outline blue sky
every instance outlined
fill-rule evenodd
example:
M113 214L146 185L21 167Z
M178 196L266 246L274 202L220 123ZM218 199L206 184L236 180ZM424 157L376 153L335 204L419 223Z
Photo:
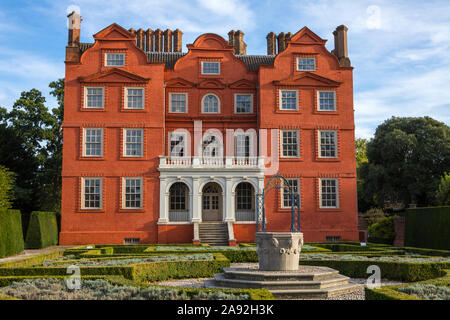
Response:
M67 25L66 14L74 9L79 10L83 18L82 27L82 42L93 42L92 35L115 21L126 28L180 28L183 32L183 51L187 51L185 45L193 42L198 35L207 32L214 32L226 38L229 30L241 29L245 34L248 54L266 54L266 35L269 31L294 33L306 26L323 38L328 39L327 48L331 50L333 46L332 32L340 23L348 26L349 55L354 68L354 92L356 137L370 138L379 124L392 116L430 116L449 125L450 118L450 0L415 1L348 0L282 1L260 0L243 1L233 0L168 0L162 1L146 0L57 0L0 0L0 106L10 108L22 91L34 88L41 90L47 98L49 106L55 105L55 100L48 95L48 83L64 76L64 56L67 39Z

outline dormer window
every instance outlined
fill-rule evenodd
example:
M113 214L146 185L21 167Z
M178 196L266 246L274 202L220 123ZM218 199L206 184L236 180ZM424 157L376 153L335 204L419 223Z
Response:
M121 67L125 66L125 53L106 53L105 56L105 66L110 67Z
M202 61L201 65L202 71L201 73L204 75L219 75L220 73L220 62L214 61Z
M314 58L306 58L298 57L297 60L297 71L315 71L316 69L316 59Z

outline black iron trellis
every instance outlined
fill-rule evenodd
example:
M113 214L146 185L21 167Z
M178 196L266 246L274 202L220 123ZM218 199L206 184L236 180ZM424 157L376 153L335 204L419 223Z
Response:
M270 178L265 187L261 193L256 194L257 212L257 232L266 232L265 204L265 197L268 192L273 189L278 190L282 188L288 188L291 201L291 232L300 232L300 194L294 194L292 186L288 182L282 175L276 174Z

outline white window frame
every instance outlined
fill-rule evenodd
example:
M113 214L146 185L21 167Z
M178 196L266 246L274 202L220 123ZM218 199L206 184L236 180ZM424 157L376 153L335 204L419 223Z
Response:
M299 196L299 208L301 208L301 179L299 178L286 178L287 181L288 179L288 183L291 180L296 180L297 182L297 193ZM282 209L289 209L292 207L290 206L285 206L284 199L284 188L283 186L280 190L281 204L280 204Z
M253 112L253 94L249 93L235 93L234 96L234 113L237 114L252 114ZM250 96L250 108L249 112L238 112L237 109L237 100L238 96Z
M93 86L85 86L84 89L83 108L88 109L104 109L105 105L105 87ZM92 107L88 106L88 89L102 89L102 106L98 107L100 106Z
M201 74L204 75L220 75L221 71L221 68L220 61L201 61ZM218 72L216 73L205 73L204 70L204 64L206 63L213 63L218 64Z
M239 133L234 136L234 156L237 158L241 158L239 159L251 157L252 153L252 135L247 133ZM240 145L239 146L238 141L241 137L244 139L244 152L246 151L245 146L245 139L248 138L248 156L246 155L238 155L239 147L242 147L242 145Z
M187 147L188 149L187 140L187 133L185 132L178 132L172 131L169 136L168 143L169 156L172 158L178 158L178 159L187 157ZM177 156L172 154L171 141L172 143L172 135L175 135L173 134L183 136L184 147L184 155L181 157Z
M169 113L188 113L188 93L182 92L170 92L169 95ZM185 110L184 112L180 111L173 111L172 104L172 96L175 95L184 95L185 97Z
M133 177L129 176L127 177L122 177L122 191L121 189L122 195L122 204L121 208L125 210L139 210L143 209L143 188L144 190L143 181L143 177ZM139 207L126 207L126 181L129 180L140 180L140 202L141 206Z
M317 111L324 112L335 112L337 109L337 103L336 99L337 99L335 90L318 90L317 93ZM333 109L329 110L325 109L321 109L320 100L320 93L333 93Z
M339 180L340 179L334 178L319 178L319 208L322 209L338 209L340 206L339 199L340 199ZM323 180L333 180L335 181L336 195L336 206L323 206L322 203L322 186Z
M300 152L300 130L296 129L297 130L280 130L280 158L293 159L297 159L301 157ZM284 153L283 134L285 132L296 132L297 134L297 156L285 156Z
M279 89L279 110L286 111L298 111L299 109L299 90L281 89ZM296 105L295 103L296 108L294 109L284 109L283 106L283 100L282 93L284 92L295 92L296 94L296 98L295 96L296 101Z
M123 132L122 147L123 145L123 157L132 158L142 158L144 155L144 129L140 128L124 128L122 132ZM127 155L127 131L140 131L141 133L141 143L140 141L141 147L141 154L137 155Z
M108 67L124 67L126 64L126 53L120 52L119 53L113 52L106 52L104 57L105 59L105 66ZM108 64L108 55L110 55L111 54L118 55L122 55L123 57L123 65L112 65Z
M201 104L201 113L204 114L220 114L221 112L221 103L220 99L216 94L212 93L207 93L202 97ZM208 95L212 95L216 97L218 101L218 111L216 112L205 112L204 107L204 100Z
M103 177L82 177L81 180L81 209L84 210L102 210L103 206ZM99 207L86 207L85 204L85 181L88 180L100 180L100 192Z
M131 110L144 110L145 108L145 88L143 87L124 87L124 109ZM128 106L128 91L129 89L140 90L142 90L142 107L137 108L129 107Z
M92 158L100 157L100 158L104 156L104 128L94 127L85 127L87 128L83 128L82 133L83 137L82 138L82 155L83 157ZM88 130L101 130L101 154L99 155L86 155L86 131Z
M296 60L296 71L316 71L317 67L317 62L315 57L297 57ZM314 60L314 69L300 69L299 66L299 59L310 59Z
M338 158L338 131L336 130L319 130L317 131L318 153L318 158L329 159L333 159ZM335 152L335 156L322 156L321 151L322 144L321 141L321 133L323 132L334 132L334 142Z

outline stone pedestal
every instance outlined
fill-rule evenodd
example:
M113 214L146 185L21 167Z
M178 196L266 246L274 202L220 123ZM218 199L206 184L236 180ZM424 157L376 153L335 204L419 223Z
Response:
M299 266L299 256L303 242L303 234L300 232L257 232L255 235L255 241L257 245L257 252L259 260L259 270L264 271L287 271L298 270Z

